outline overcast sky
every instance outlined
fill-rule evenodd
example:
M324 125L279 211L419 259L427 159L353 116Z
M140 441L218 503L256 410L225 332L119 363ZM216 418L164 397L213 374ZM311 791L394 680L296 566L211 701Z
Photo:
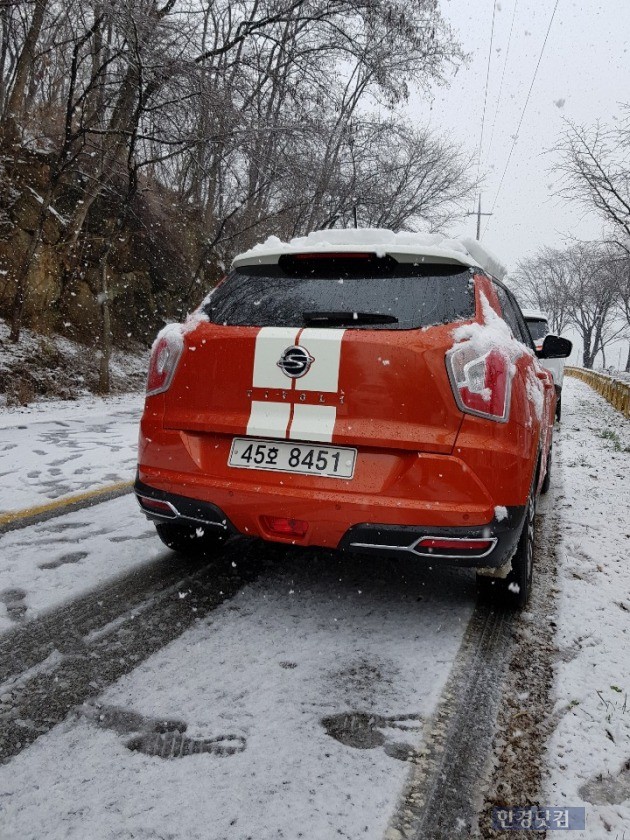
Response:
M620 114L619 103L630 102L630 0L581 0L560 0L519 136L492 216L482 240L510 269L543 245L561 246L570 237L592 239L602 235L601 221L553 195L558 178L550 170L555 155L546 153L557 141L563 129L563 117L584 124L600 119L608 123ZM556 0L498 0L497 6L484 133L481 174L485 176L482 197L484 211L492 207ZM472 152L479 144L494 0L441 0L442 13L456 30L466 51L471 53L469 65L462 67L446 89L436 89L432 104L426 97L415 97L411 109L423 123L428 119L432 128L460 140ZM474 235L476 220L471 216L468 225L451 233ZM508 40L515 8L514 25L508 55ZM504 66L505 74L500 99L499 93ZM489 220L482 219L482 231Z

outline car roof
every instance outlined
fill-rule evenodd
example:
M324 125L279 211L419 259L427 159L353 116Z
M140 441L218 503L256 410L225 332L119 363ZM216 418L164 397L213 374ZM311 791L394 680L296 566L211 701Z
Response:
M410 263L421 262L448 263L481 269L498 279L502 279L507 271L496 257L476 240L468 238L456 239L439 234L426 234L415 232L395 232L385 229L373 228L330 229L311 232L307 236L294 238L284 243L277 237L271 236L264 242L236 256L233 261L233 267L253 265L276 264L281 255L303 253L316 254L370 252L379 256L390 255L399 262Z
M544 313L538 310L526 309L522 309L522 314L526 320L543 320L548 322L548 316Z

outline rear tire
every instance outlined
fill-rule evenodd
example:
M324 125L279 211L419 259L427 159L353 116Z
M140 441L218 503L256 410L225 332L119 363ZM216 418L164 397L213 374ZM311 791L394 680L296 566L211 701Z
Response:
M546 494L550 488L551 478L552 456L552 447L550 447L547 459L546 468L546 473L541 488L541 494Z
M533 572L534 525L536 505L535 487L532 487L526 510L524 523L514 556L511 562L512 568L507 577L503 579L477 575L477 583L479 596L485 600L490 601L497 606L513 610L521 610L526 606L531 591Z
M201 523L197 526L180 523L156 523L155 525L158 536L167 547L179 553L189 556L203 556L219 547L226 539L226 534L212 526L208 526Z

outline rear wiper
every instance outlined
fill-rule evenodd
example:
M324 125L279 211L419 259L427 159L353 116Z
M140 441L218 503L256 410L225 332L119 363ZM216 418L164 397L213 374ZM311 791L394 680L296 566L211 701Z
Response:
M321 311L317 312L303 312L303 319L306 324L315 325L338 324L336 325L379 324L398 323L398 318L392 315L382 313L372 312L340 311Z

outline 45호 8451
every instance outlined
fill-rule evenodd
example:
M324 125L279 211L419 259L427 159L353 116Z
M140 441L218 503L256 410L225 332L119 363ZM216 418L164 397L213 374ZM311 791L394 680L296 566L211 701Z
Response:
M356 457L356 449L337 447L323 447L278 441L243 439L236 438L233 442L229 460L229 466L251 468L265 470L294 472L338 478L351 478L354 472Z

